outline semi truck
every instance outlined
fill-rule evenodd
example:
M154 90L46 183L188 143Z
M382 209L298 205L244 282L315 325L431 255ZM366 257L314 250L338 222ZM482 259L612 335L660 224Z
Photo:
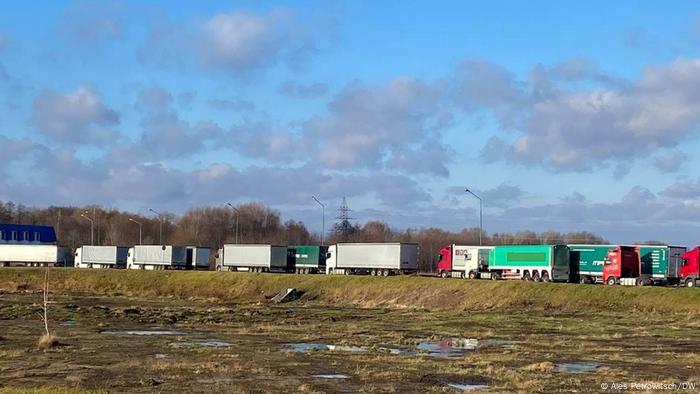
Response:
M76 249L74 256L74 266L77 268L126 268L127 262L127 258L129 251L129 247L119 246L87 246L85 245Z
M28 244L0 244L0 266L4 267L15 266L43 267L56 266L61 266L65 265L66 259L64 248L54 245Z
M438 269L438 274L443 278L451 277L477 279L483 273L488 271L489 254L493 247L489 246L467 246L453 244L440 250L439 254Z
M340 243L328 247L326 258L326 274L369 274L375 276L387 276L402 273L407 274L417 272L418 262L418 245L414 243Z
M216 271L238 271L261 272L287 272L287 246L264 244L225 244L218 252L216 256Z
M210 252L210 248L203 247L188 246L186 249L186 270L209 270L210 266L209 262Z
M590 284L599 282L603 284L603 267L610 250L615 248L618 245L600 245L578 244L569 244L570 256L570 264L572 281L584 284Z
M502 279L518 279L522 280L566 282L570 281L570 264L569 247L565 245L514 245L510 246L496 246L489 252L488 271L481 274L481 278Z
M167 245L138 245L129 249L127 257L127 269L155 270L178 269L185 269L186 265L186 261L187 254L186 247Z
M651 283L648 277L642 276L640 254L640 247L636 246L627 246L621 245L615 247L609 251L603 267L603 280L606 285L614 285L618 284L625 285L645 285Z
M641 266L641 276L647 279L652 284L676 284L680 283L680 268L682 264L683 255L688 249L684 247L661 245L635 245L639 246L639 250Z
M298 274L312 274L325 272L326 256L328 248L327 246L306 245L290 245L287 247L288 255L288 269Z
M695 248L683 254L682 259L682 264L679 271L680 273L680 279L682 284L687 287L696 287L700 282L700 247L695 247Z

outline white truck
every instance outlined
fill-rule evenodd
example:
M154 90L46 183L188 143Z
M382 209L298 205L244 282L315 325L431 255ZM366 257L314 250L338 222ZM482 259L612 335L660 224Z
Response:
M453 244L440 250L440 257L438 263L438 272L441 277L446 278L451 277L477 279L480 275L488 270L489 253L494 248L491 246L467 246Z
M127 260L127 256L129 251L129 247L119 246L87 246L85 245L76 249L74 263L76 268L126 268Z
M200 247L188 246L187 251L186 268L189 270L209 270L210 266L209 263L210 249L205 247Z
M413 243L341 243L329 246L326 258L326 274L369 274L375 276L381 275L385 276L402 273L412 273L418 270L418 245Z
M185 269L187 253L186 247L167 245L138 245L129 249L127 260L127 269L155 270L176 269Z
M50 266L61 266L65 264L65 252L63 248L55 245L10 244L0 244L0 266L4 267L13 266L45 267Z
M287 272L287 247L283 246L264 244L225 244L218 252L216 259L216 271L235 271L268 272L272 271L281 272Z

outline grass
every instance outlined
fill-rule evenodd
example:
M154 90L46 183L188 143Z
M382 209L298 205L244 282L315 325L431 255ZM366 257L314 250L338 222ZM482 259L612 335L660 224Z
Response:
M357 307L368 307L443 310L510 310L549 309L555 313L587 311L636 311L679 312L694 315L700 314L700 293L698 289L652 287L632 287L504 281L442 279L412 276L393 277L302 275L169 271L163 272L116 270L54 269L52 273L52 292L62 294L118 295L139 297L198 298L212 301L250 303L265 302L283 288L294 287L305 293L302 300ZM0 291L40 291L43 283L43 270L24 268L2 268L0 272Z
M59 341L58 340L55 336L48 334L43 334L39 339L37 343L37 348L41 350L46 350L59 345Z

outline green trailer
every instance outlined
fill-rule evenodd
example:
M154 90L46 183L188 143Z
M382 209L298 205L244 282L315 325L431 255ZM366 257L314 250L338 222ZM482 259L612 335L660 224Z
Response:
M288 269L299 274L305 274L325 272L326 255L328 248L327 246L307 245L288 245Z
M641 276L648 278L654 283L658 283L671 284L679 282L680 275L679 271L682 261L682 256L688 248L663 245L638 245L640 249L641 271Z
M591 283L602 282L603 274L603 266L608 254L609 250L613 249L616 245L599 245L577 244L569 244L570 256L570 268L572 281L577 281L581 283Z
M549 281L566 282L570 281L569 249L567 245L510 245L508 246L496 246L490 251L488 264L489 276L493 279L517 279L541 281Z

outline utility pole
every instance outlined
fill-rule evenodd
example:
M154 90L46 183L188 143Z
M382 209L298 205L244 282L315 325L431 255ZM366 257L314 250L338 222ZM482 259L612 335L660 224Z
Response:
M482 241L483 231L483 227L482 202L482 198L478 196L474 193L468 188L466 188L465 191L475 197L479 200L479 228L480 232L479 233L479 240L480 246L483 245Z
M239 224L239 210L230 203L226 204L233 209L235 216L235 221L236 219L235 226L235 243L238 244Z
M317 203L322 207L322 223L321 242L321 246L324 246L325 226L325 204L321 203L315 196L312 196L313 200Z
M156 211L152 209L150 209L148 210L154 213L159 217L160 223L160 228L159 232L160 244L163 245L163 218L161 214Z
M91 227L91 241L90 245L94 245L94 220L86 215L87 211L86 211L80 215L82 217L90 221Z
M137 221L132 218L129 218L128 220L137 224L138 224L139 228L139 245L142 245L142 223Z

